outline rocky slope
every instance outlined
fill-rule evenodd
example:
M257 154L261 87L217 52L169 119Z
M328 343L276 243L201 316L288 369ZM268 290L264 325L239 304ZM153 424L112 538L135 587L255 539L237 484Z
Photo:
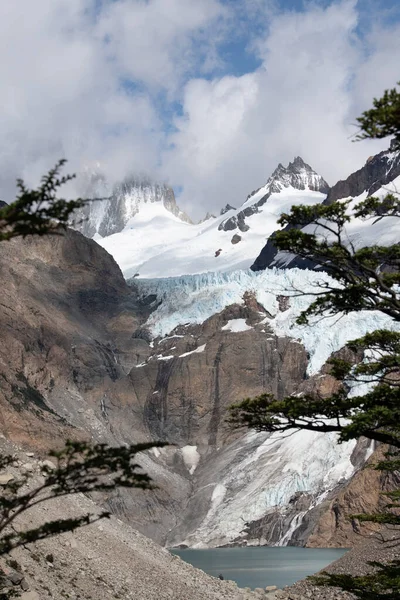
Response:
M73 532L64 534L13 550L11 555L0 558L0 594L3 587L10 589L22 600L38 600L74 598L114 600L119 598L129 600L251 600L267 599L267 593L259 594L238 588L234 582L218 580L192 567L116 518L112 517ZM16 528L36 527L48 521L69 517L73 518L85 514L98 515L98 507L88 497L78 494L72 497L53 500L33 508L19 517L15 524ZM21 472L29 468L30 475L28 486L32 487L40 484L40 463L37 456L27 455L19 448L0 437L0 452L13 454L18 460L17 465L8 472L18 478Z

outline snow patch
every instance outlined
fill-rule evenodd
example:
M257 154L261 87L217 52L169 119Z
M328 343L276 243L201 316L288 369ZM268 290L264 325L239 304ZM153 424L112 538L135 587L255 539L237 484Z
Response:
M181 358L188 356L195 353L201 353L205 350L206 344L200 346L199 347L192 351L190 351L180 355L178 356Z
M197 450L197 446L187 445L180 449L184 463L188 470L191 475L193 474L197 467L199 463L200 459L200 455Z
M238 319L229 320L226 325L221 328L222 331L238 332L242 332L247 331L253 329L252 327L247 325L246 323L246 319L240 318Z

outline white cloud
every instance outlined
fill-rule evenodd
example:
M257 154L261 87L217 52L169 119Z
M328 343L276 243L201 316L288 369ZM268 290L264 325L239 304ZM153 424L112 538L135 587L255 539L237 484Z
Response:
M2 93L2 109L0 113L0 196L5 199L12 198L15 178L22 175L31 184L59 158L64 157L70 159L70 170L79 169L84 162L101 161L111 178L117 179L129 172L155 171L165 136L155 99L160 92L173 97L187 71L193 68L195 63L207 60L207 48L213 46L205 43L204 30L212 28L225 11L216 0L123 0L98 2L94 0L40 0L39 4L27 0L15 2L0 1L0 77ZM195 41L202 49L197 56L193 53ZM128 78L136 80L132 86L123 85Z
M383 145L379 143L350 144L349 137L355 117L371 105L371 99L398 81L399 25L375 25L362 42L357 29L359 5L351 0L336 2L324 10L319 3L308 3L304 12L281 13L275 0L50 0L9 2L0 0L0 76L2 95L0 118L0 198L12 199L15 177L24 176L31 185L60 157L69 158L71 171L100 160L111 179L117 180L129 173L146 171L183 188L181 203L198 217L227 203L240 204L251 190L264 183L278 162L286 162L299 154L332 183L361 165L367 156ZM222 44L239 40L256 54L263 66L238 78L230 74L229 55ZM224 76L215 77L215 69L225 68Z
M108 52L123 75L151 86L161 86L169 90L176 89L184 75L198 62L200 56L207 55L211 45L208 38L206 44L202 34L203 28L208 28L227 11L215 0L152 0L148 2L125 0L110 3L99 22L99 29L108 39Z
M172 181L183 185L181 203L189 210L200 212L228 202L238 206L249 192L264 183L278 162L288 163L298 153L332 184L361 166L368 156L385 147L387 142L352 144L349 138L355 131L353 125L360 112L371 106L372 96L380 94L385 87L393 86L397 78L400 31L399 25L387 36L381 30L373 32L368 40L361 41L356 34L358 19L356 2L347 0L325 8L312 4L305 13L290 12L276 15L270 23L269 33L254 44L264 64L255 73L239 77L223 77L217 80L189 82L184 97L184 116L176 121L177 130L172 137L173 145L165 157L165 173L170 175ZM365 58L365 44L368 44L369 52Z

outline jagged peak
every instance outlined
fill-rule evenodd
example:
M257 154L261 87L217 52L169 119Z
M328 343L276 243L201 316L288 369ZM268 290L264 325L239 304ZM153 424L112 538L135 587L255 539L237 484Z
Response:
M81 179L82 190L81 197L93 199L75 213L75 227L89 238L99 234L102 238L122 231L130 219L140 212L145 205L156 203L162 204L166 210L182 221L191 224L193 223L189 216L177 206L174 190L165 183L157 182L147 175L131 175L111 187L106 178L99 169L90 169L81 174Z
M303 160L301 156L296 156L285 168L280 162L267 182L266 187L268 186L271 192L279 192L288 187L292 187L296 189L303 190L308 189L312 191L317 191L323 193L328 193L329 186L322 176L312 169L312 167Z
M236 210L236 208L231 205L228 202L225 207L221 209L220 214L220 216L224 215L226 213L231 210Z

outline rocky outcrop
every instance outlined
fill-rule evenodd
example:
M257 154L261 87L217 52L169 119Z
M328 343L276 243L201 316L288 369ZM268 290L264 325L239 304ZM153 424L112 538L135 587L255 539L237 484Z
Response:
M10 439L42 451L62 443L63 439L78 437L119 444L150 439L143 420L140 401L134 393L127 372L150 353L148 343L132 336L149 313L149 308L140 304L125 282L115 261L98 244L71 230L64 235L39 239L14 240L1 245L0 270L3 285L0 291L0 329L2 340L0 351L0 382L1 432ZM165 485L148 500L140 494L117 494L109 496L108 503L119 508L120 513L137 515L143 529L162 539L165 530L175 524L174 504L185 501L188 485L184 478L172 474ZM167 477L168 467L155 464L150 455L144 459L148 471L157 471L159 477ZM154 521L164 524L155 531ZM171 502L165 512L167 495Z
M291 187L298 190L309 190L324 193L329 192L329 187L325 180L312 169L309 165L305 163L301 157L296 157L286 168L280 163L269 179L264 187L259 190L254 191L247 199L245 208L241 209L234 215L219 224L219 230L227 231L237 229L243 232L248 231L249 225L245 222L247 218L259 212L260 207L266 203L271 194L280 192L286 188ZM261 189L264 190L260 198L251 203L251 198L260 192Z
M352 197L356 197L366 192L368 196L373 196L378 190L392 181L400 175L400 152L390 151L384 151L368 159L364 166L352 174L345 180L337 182L329 191L328 195L324 203L330 204L337 200Z
M227 203L224 208L221 209L220 214L221 216L228 212L228 211L232 210L236 210L236 208L232 206L228 203Z

